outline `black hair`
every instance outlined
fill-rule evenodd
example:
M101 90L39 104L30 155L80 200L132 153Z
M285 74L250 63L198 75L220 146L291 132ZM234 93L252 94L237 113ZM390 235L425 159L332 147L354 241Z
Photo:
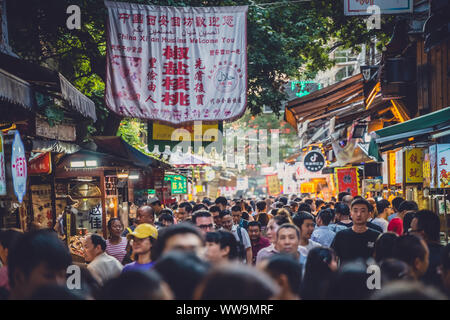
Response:
M249 212L243 211L242 214L242 219L247 220L249 220L249 216L250 217L248 213Z
M270 219L267 213L259 213L256 217L256 221L260 222L262 226L266 227Z
M390 207L390 204L388 200L384 199L381 200L376 202L376 206L378 214L382 214L385 209Z
M262 201L258 201L256 204L256 209L257 207L258 211L262 211L266 209L267 205L267 203L266 202L261 200Z
M212 270L202 282L199 287L199 295L197 298L201 300L269 300L279 293L279 289L274 281L267 275L256 269L246 265L238 264L228 264Z
M406 213L403 219L403 228L404 234L408 234L408 231L411 226L411 223L415 216L416 216L416 212L412 211L410 211ZM439 236L438 237L438 242L439 240ZM438 233L439 234L439 230Z
M222 220L223 217L227 215L231 215L231 212L228 210L224 210L219 213L219 216Z
M160 215L160 216L164 214L168 214L172 216L173 216L173 210L168 208L165 208L161 210Z
M262 227L260 222L256 221L252 221L248 223L248 228L252 227L256 227L255 226L259 228L259 230L261 230L261 226Z
M416 202L414 201L404 201L400 204L399 208L399 212L406 211L418 211L418 206Z
M114 278L105 283L98 297L98 300L160 300L164 298L164 295L161 288L162 280L159 274L152 270L145 271L137 270L131 270L120 274L117 278Z
M288 198L286 197L281 197L280 196L279 201L283 203L283 205L287 205L288 201Z
M174 295L174 299L179 300L189 300L193 299L193 295L195 290L198 285L204 278L209 269L209 264L203 261L195 254L190 252L173 251L166 254L159 260L155 263L153 268L170 287Z
M105 251L107 246L106 242L103 237L97 234L92 234L91 233L90 238L94 246L94 248L98 246L99 244L101 247L102 251Z
M401 280L403 279L412 280L410 273L410 268L408 264L404 262L394 258L388 258L379 262L380 269L381 273L381 277L382 285L387 284L393 281Z
M338 195L338 202L342 202L344 197L348 195L352 195L348 192L340 192Z
M31 295L30 300L84 300L84 298L74 293L74 290L70 290L66 285L60 286L62 285L51 284L53 285L45 285L37 288Z
M301 212L294 215L292 219L294 224L301 230L301 226L302 226L305 220L313 220L314 222L314 218L311 213L305 212Z
M179 206L177 203L173 203L171 206L172 211L173 210L177 210Z
M110 218L108 222L107 227L108 230L111 234L112 225L114 221L119 221L121 224L123 228L123 225L120 219L116 217L112 217L114 218Z
M360 259L343 264L335 275L332 278L326 298L334 300L365 300L369 298L372 292L367 285L368 276L366 263Z
M332 211L328 209L324 209L319 211L318 216L322 221L322 223L326 226L327 226L331 223L333 216Z
M276 223L278 226L282 226L281 225L290 223L289 219L287 217L283 216L274 216L273 219Z
M160 222L165 221L167 221L171 223L172 225L174 222L174 217L168 213L164 213L160 215L159 220Z
M208 210L208 208L205 204L201 203L202 204L197 204L194 206L192 211L194 212L202 210Z
M393 252L394 258L398 259L405 262L410 266L414 266L415 260L417 258L424 261L426 253L426 249L422 243L419 237L412 235L404 235L397 238L394 245Z
M279 277L280 275L284 275L287 277L290 290L300 296L300 292L302 279L302 266L293 256L284 254L277 254L270 257L266 266L266 270L269 274L275 278Z
M245 210L250 213L251 212L253 211L251 206L246 203L243 205L245 206Z
M421 210L416 213L414 217L417 218L417 226L419 230L423 230L426 236L427 240L436 242L440 242L440 220L438 215L433 212L429 210Z
M27 233L18 238L9 252L8 259L8 274L11 288L14 288L15 284L15 272L19 269L28 279L28 277L34 269L42 263L46 265L46 270L65 270L72 262L72 258L68 249L53 230L43 229Z
M0 244L1 244L3 248L10 250L11 248L14 244L23 234L23 233L17 230L9 229L4 229L0 230Z
M318 207L326 202L321 199L317 199L315 202L316 208L320 208Z
M402 280L404 281L396 281L389 283L380 290L376 290L370 300L448 300L440 291L435 288L430 286L426 286L419 282L409 281Z
M211 213L209 211L203 210L199 210L201 211L196 211L192 216L192 223L195 224L196 224L196 222L197 218L202 217L212 217Z
M402 197L395 197L392 201L392 205L395 211L398 212L399 212L399 208L401 204L401 203L405 201Z
M162 229L158 236L158 238L152 247L151 256L152 261L158 260L161 256L167 243L168 239L176 235L183 234L195 234L203 243L203 237L198 228L190 223L186 222L181 223L172 225Z
M207 242L212 242L218 244L219 244L220 248L223 249L227 247L229 247L230 251L229 249L228 259L231 260L238 258L238 243L235 237L231 232L223 230L219 230L219 231L212 232L208 232L206 235L205 240Z
M215 201L215 203L216 205L221 204L225 206L227 206L228 202L226 198L224 197L218 197Z
M209 210L211 212L219 212L219 214L221 210L220 209L217 205L214 205L210 207Z
M233 212L239 212L237 211L241 212L242 210L240 206L236 205L232 207L231 210Z
M301 212L303 211L311 213L312 211L311 206L307 203L300 203L298 207L297 212Z
M333 275L333 272L329 266L332 261L336 256L333 249L322 247L316 247L309 251L305 267L305 272L302 285L301 295L302 299L311 300L324 299L330 282Z
M353 208L353 206L363 204L361 205L366 205L369 212L374 209L373 208L373 207L370 203L370 202L363 198L358 198L355 200L353 200L350 206L350 208Z
M299 228L295 225L289 223L285 223L280 226L279 227L277 231L276 236L278 239L279 233L282 229L294 229L296 231L297 237L299 240L300 238L300 232Z
M397 238L397 234L396 234L392 232L388 232L380 235L377 239L375 243L374 257L377 262L379 262L385 259L394 257L393 250L395 242Z
M312 205L314 202L314 200L312 199L305 199L304 203L308 204L308 205L312 206Z
M350 209L348 205L344 203L340 202L336 204L334 209L335 213L336 214L340 214L345 216L349 216L350 214Z
M180 202L179 208L184 208L187 213L191 213L193 208L191 204L188 202L182 202L181 204Z

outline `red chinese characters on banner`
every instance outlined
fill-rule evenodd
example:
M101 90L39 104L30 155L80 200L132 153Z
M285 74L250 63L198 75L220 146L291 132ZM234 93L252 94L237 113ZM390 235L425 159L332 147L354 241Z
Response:
M357 168L337 168L336 171L336 175L338 188L338 192L349 192L353 196L359 195L358 178Z

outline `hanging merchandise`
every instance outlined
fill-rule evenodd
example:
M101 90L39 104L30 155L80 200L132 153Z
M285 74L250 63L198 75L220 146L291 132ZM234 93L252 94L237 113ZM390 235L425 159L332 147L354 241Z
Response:
M16 131L14 137L12 148L12 155L11 162L12 172L14 191L19 203L22 203L24 196L26 192L27 174L27 164L25 156L25 152L23 143L21 139L19 131Z

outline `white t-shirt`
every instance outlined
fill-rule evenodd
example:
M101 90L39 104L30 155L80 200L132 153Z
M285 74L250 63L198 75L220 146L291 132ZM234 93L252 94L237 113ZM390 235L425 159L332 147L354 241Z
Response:
M310 239L308 245L304 246L299 245L300 251L304 256L307 256L310 250L316 247L320 247L321 245L321 244Z
M91 271L92 275L99 281L102 286L105 282L110 279L119 276L124 266L115 258L109 255L104 252L96 257L93 261L89 263L87 267L89 271Z

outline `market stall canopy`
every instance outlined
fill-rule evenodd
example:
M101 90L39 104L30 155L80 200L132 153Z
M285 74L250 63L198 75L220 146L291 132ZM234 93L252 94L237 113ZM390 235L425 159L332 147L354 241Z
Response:
M413 139L415 140L426 141L430 135L440 131L448 130L450 127L450 107L431 113L382 129L375 131L375 138L371 142L370 155L375 156L379 149L374 146L378 145L382 147L384 152L385 151L394 149L400 146L399 143Z
M155 157L149 156L141 152L124 141L121 137L115 136L98 136L93 138L96 147L95 151L112 155L116 156L116 157L129 160L137 166L145 168L150 167L157 167L161 165L167 165Z
M0 90L0 97L6 95L13 95L14 99L13 101L28 108L33 108L35 104L34 89L55 92L73 108L85 117L90 118L95 122L97 120L96 113L95 103L79 91L66 79L59 73L31 62L8 55L0 52L0 78L1 83ZM5 72L10 75L5 77ZM22 83L17 83L19 78ZM16 77L12 79L11 75Z
M190 153L186 153L180 152L178 151L171 154L170 158L169 163L177 167L184 166L203 166L210 165L210 164L207 160L202 158L199 156L194 155Z
M286 109L286 120L297 129L297 124L294 125L293 120L297 122L315 118L350 105L364 100L364 82L363 75L360 73L356 75L300 98L298 98L288 102Z

